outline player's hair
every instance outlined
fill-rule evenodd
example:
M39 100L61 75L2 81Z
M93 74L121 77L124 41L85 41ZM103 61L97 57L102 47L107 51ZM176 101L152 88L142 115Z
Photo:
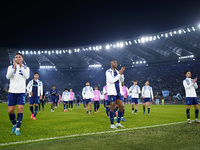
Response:
M18 55L20 55L23 59L23 55L20 53L16 53L15 56Z
M133 80L133 82L137 82L137 80Z
M110 63L114 62L115 61L117 60L111 60Z
M66 87L65 90L68 90Z
M94 86L94 88L98 88L98 86Z
M55 87L55 85L51 86L54 87Z
M145 83L150 81L148 80L146 80Z
M90 83L88 80L86 83Z
M40 75L39 74L38 72L35 72L34 75L36 74Z
M187 73L188 72L190 72L190 70L186 70L184 73L185 76Z

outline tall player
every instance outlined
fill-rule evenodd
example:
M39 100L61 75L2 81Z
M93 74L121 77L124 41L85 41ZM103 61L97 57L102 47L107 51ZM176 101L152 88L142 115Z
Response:
M149 86L149 81L146 81L145 84L145 86L143 86L142 91L142 96L144 100L143 101L143 112L145 115L145 107L147 101L148 104L148 115L150 115L150 107L151 99L153 101L154 100L153 91L151 86Z
M39 80L39 74L40 73L36 72L34 74L34 79L30 81L29 82L27 86L27 91L29 94L29 103L31 114L32 112L31 119L36 120L36 117L38 109L38 105L40 104L40 99L42 99L43 91L43 85L42 81ZM33 113L33 104L35 104L35 110Z
M21 135L20 132L19 132L23 117L23 107L25 103L26 82L30 75L30 69L26 66L22 64L23 59L23 55L21 53L17 53L16 55L15 53L15 58L13 58L13 65L11 65L9 66L7 71L6 78L10 80L9 88L8 101L8 107L9 117L13 125L11 132L11 133L15 133L17 136ZM15 113L14 113L16 104L17 106L17 123L16 120Z
M65 90L62 94L62 98L61 98L63 102L64 110L64 112L67 112L68 110L68 105L70 97L70 93L69 93L67 88L65 88Z
M88 82L86 82L86 87L83 88L82 93L83 99L85 100L86 108L87 116L88 114L88 103L90 106L90 111L89 112L91 113L89 113L91 116L92 99L94 98L93 89L94 88L90 87L90 83Z
M110 128L114 129L118 129L116 128L119 127L125 128L120 123L123 112L123 108L122 97L123 93L121 83L124 82L124 77L123 73L125 69L125 67L122 67L121 70L118 71L116 68L117 68L117 61L115 60L113 60L110 62L111 68L106 71L106 79L108 95L108 100L110 103L110 120L111 124ZM116 101L119 108L117 122L115 127L114 123L114 113L115 105Z
M71 106L71 111L73 109L73 105L74 97L74 92L72 90L71 88L69 93L70 93L69 106L69 110Z
M51 107L51 112L54 112L54 109L57 98L58 93L56 89L56 87L57 86L53 85L51 90L50 91Z
M189 125L190 124L192 123L190 119L190 109L191 105L194 105L195 109L195 121L196 123L200 123L200 121L198 119L199 110L198 101L197 97L196 90L198 87L197 82L197 78L191 79L191 73L190 71L186 71L185 74L186 78L187 79L183 80L183 85L185 89L186 97L186 104L187 106L186 113Z
M97 86L95 86L95 90L93 91L94 93L94 100L93 98L94 105L94 109L95 113L98 112L99 112L99 107L100 95L100 91L99 91Z
M137 80L134 80L133 83L134 84L130 87L128 91L130 92L128 93L132 93L131 97L132 111L132 115L134 112L134 103L135 105L135 114L137 114L138 103L139 99L139 95L141 91L140 92L140 88L137 84Z
M105 99L104 97L105 101L106 113L106 114L109 119L110 115L109 117L110 109L108 99L107 89L107 85L103 87L103 92Z
M124 84L124 82L122 82L122 87L123 95L122 100L123 98L123 112L121 120L124 121L126 121L125 117L124 119L125 110L125 106L128 96L128 89Z

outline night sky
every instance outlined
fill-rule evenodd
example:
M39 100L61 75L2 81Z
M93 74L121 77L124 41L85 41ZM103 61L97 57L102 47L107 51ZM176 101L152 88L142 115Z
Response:
M141 36L191 24L196 24L200 23L200 0L193 1L185 0L180 1L176 0L170 1L166 1L162 0L158 1L128 1L120 0L122 1L102 1L94 0L91 2L81 0L83 1L72 1L73 3L61 1L45 2L26 1L26 3L17 1L1 2L0 9L0 47L32 49L37 48L60 48L78 46L101 43L129 38L139 37Z

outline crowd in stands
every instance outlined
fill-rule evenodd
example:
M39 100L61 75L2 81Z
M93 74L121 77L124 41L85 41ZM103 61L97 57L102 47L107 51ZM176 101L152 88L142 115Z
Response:
M191 70L193 78L198 76L200 74L199 63L198 61L191 61L189 62L185 62L173 64L168 63L164 64L150 65L146 66L145 64L132 67L127 67L124 73L125 77L125 85L129 88L133 84L133 80L138 80L138 85L142 88L146 80L149 80L150 84L153 88L154 96L157 95L157 98L163 99L162 90L168 90L170 95L166 97L165 100L172 101L185 101L185 93L183 85L183 81L185 78L184 72L187 70ZM62 93L67 86L68 89L72 88L75 93L81 95L82 89L88 80L93 88L96 84L101 92L106 83L105 71L110 68L93 68L82 70L56 70L58 71L52 70L35 70L30 68L31 72L30 77L27 82L33 78L33 75L36 71L40 73L40 79L44 85L44 89L48 98L48 92L54 84L59 92ZM3 68L0 74L0 100L7 101L7 93L9 82L5 77L7 68ZM182 98L180 99L173 97L178 94L179 92ZM200 91L198 88L197 93L198 97L200 95ZM198 85L200 85L200 78L198 81Z

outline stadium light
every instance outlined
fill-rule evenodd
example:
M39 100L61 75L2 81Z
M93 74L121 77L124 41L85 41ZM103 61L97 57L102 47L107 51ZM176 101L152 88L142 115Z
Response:
M181 34L182 32L182 30L178 30L178 33Z
M43 53L43 51L40 52Z
M136 60L136 64L139 64L138 60L137 62Z
M143 43L145 42L145 38L143 36L141 39L142 44Z
M38 52L39 56L41 54L39 50Z
M34 54L36 54L36 51L34 51Z
M128 42L126 40L125 44L128 45Z
M62 50L60 50L59 52L61 55L62 51Z
M90 48L89 46L89 50L92 50L91 46Z
M22 51L23 56L24 55L24 51Z
M132 45L132 43L133 42L129 41L129 44Z
M146 63L146 61L143 61L143 63Z
M116 48L116 45L113 45L113 48Z
M56 50L56 54L58 54L58 50Z
M96 50L99 50L99 48L100 47L96 46Z
M32 50L30 53L33 54Z
M195 31L195 29L196 28L192 27L192 30Z
M28 51L26 51L26 54L28 54Z
M120 44L121 49L124 45L124 43L122 41Z
M149 41L152 41L152 36L150 36L149 39Z
M51 51L48 51L49 56L51 53Z
M71 53L71 50L69 50L69 53Z
M168 37L168 33L165 33L165 37L167 38Z
M116 47L119 47L120 44L118 43L117 42Z
M95 65L89 65L90 68L95 68L102 67L102 65L101 64L97 64Z
M137 44L137 42L138 41L134 40L135 44Z
M191 29L187 28L188 32L190 32L190 30Z
M106 49L110 49L110 46L108 45L106 45Z
M178 32L174 31L174 35L175 34Z
M54 51L51 52L54 53Z

